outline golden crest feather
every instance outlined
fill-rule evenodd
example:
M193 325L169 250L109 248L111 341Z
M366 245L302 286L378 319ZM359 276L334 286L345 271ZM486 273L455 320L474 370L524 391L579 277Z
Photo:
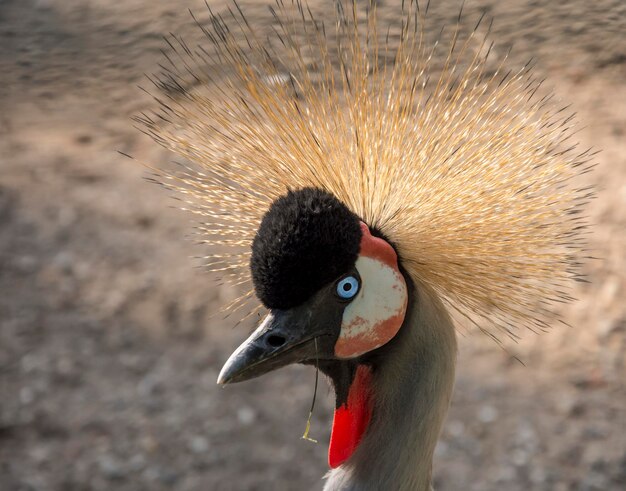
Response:
M262 217L272 201L289 190L314 185L332 193L395 246L403 266L417 284L433 289L454 309L495 337L498 330L514 336L521 325L538 331L549 327L553 304L569 300L571 282L580 278L579 265L584 249L584 219L579 209L593 195L590 189L577 187L575 178L589 170L591 153L575 151L572 118L552 103L550 95L542 95L529 66L506 72L504 59L495 65L488 40L475 29L465 33L458 23L447 37L441 33L435 40L428 34L427 13L416 1L401 6L399 33L393 37L378 18L375 4L364 10L354 1L328 2L334 10L330 22L312 13L303 1L278 2L271 9L273 19L272 34L266 37L249 23L237 3L223 16L210 12L206 21L197 20L207 42L192 49L180 38L170 38L169 66L153 78L159 109L136 118L145 132L188 162L180 172L159 172L161 182L181 194L188 210L201 215L199 230L203 241L226 252L207 255L207 266L233 282L251 289L233 308L252 297L249 269L250 245Z

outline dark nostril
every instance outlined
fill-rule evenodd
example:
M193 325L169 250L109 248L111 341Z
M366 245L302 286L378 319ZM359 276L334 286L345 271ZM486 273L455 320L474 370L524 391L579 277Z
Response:
M286 340L283 336L277 335L273 334L275 335L270 335L267 339L267 343L272 347L277 348L285 344Z

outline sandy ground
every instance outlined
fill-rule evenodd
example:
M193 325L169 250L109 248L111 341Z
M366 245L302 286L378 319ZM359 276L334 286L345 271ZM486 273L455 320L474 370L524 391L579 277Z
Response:
M236 295L232 289L215 286L215 278L194 267L200 263L190 257L207 253L185 239L192 225L189 217L176 209L163 190L142 180L143 170L115 152L119 150L159 164L172 158L132 127L129 117L151 104L136 86L161 60L162 35L170 31L197 36L187 8L203 12L201 1L0 0L0 490L313 490L322 488L333 398L323 389L311 433L321 441L317 445L301 440L313 389L314 371L293 366L261 379L222 390L214 384L219 368L247 330L231 328L235 321L216 314L219 305ZM590 240L598 260L585 265L591 283L578 288L579 301L563 309L572 329L556 324L551 334L527 337L504 352L479 334L462 336L456 394L436 456L435 481L438 490L626 490L626 251L626 43L626 4L620 0L584 1L467 1L468 16L485 8L496 17L494 37L503 49L514 41L513 63L535 56L538 72L579 115L581 144L600 149L597 171L587 179L599 187L599 198L588 209L594 225ZM450 21L457 15L458 2L436 1L433 18ZM253 1L247 10L259 23L268 22L266 11ZM381 8L390 17L396 11L384 1Z

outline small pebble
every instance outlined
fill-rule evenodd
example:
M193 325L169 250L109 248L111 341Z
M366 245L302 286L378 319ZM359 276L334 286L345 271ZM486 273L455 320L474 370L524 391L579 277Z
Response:
M458 437L464 434L465 430L465 426L464 423L458 420L452 420L448 425L448 430L451 436L454 437Z
M248 407L243 407L237 410L237 416L240 423L244 425L249 425L253 423L256 419L256 412L252 409Z
M20 403L23 405L28 405L32 403L35 399L35 394L33 390L31 388L27 387L22 387L24 388L21 388L19 393Z
M498 416L498 412L496 408L490 405L483 405L479 410L478 414L478 418L481 422L486 423L491 423L496 420Z
M104 477L114 480L123 478L126 474L126 471L121 463L111 456L109 455L105 455L100 458L98 463L100 470Z
M206 453L209 449L209 442L205 437L201 436L194 436L189 443L189 447L192 452L197 454Z

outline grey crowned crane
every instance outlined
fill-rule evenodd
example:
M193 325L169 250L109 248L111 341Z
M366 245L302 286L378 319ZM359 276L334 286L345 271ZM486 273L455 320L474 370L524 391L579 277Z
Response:
M404 3L396 31L380 25L375 4L363 11L355 2L332 2L334 14L317 17L303 2L278 2L270 9L275 25L267 38L234 3L225 17L212 13L196 21L206 36L206 44L192 49L182 39L171 37L168 64L156 78L158 111L138 117L148 135L187 160L182 171L159 171L161 183L181 194L186 208L200 216L198 231L215 252L206 258L208 267L238 285L250 286L244 296L229 308L237 311L258 299L268 314L253 333L232 355L219 374L219 384L244 381L292 363L313 364L329 378L336 395L326 490L430 490L433 453L452 396L457 346L452 314L478 327L497 342L499 334L516 337L521 327L545 331L554 314L553 303L569 300L568 288L579 276L584 220L578 212L591 193L574 185L573 178L587 171L590 155L569 144L573 121L540 92L528 66L510 72L491 62L487 39L456 26L442 58L438 53L444 42L432 41L423 27L426 10L413 1Z

